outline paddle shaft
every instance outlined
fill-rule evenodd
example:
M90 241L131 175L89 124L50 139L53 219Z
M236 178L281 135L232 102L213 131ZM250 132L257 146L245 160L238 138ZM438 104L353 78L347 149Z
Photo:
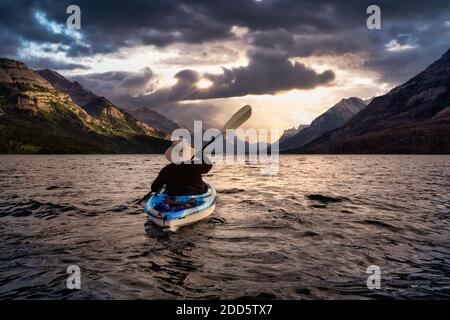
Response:
M215 141L216 139L220 137L220 135L224 135L228 129L236 129L240 126L246 121L250 118L252 112L250 106L246 105L236 112L227 122L224 126L222 130L218 135L214 137L206 144L202 148L200 152L200 155L202 155L205 148ZM191 159L191 161L195 158L195 154Z
M141 203L145 200L146 200L152 195L153 191L148 192L143 198L142 198L137 202L136 203L136 204L140 204Z
M199 155L202 155L204 150L218 138L222 133L220 133L220 134L214 137L207 143L203 146L199 153ZM195 159L194 158L197 156L197 152L196 155L195 153L191 159L191 161Z

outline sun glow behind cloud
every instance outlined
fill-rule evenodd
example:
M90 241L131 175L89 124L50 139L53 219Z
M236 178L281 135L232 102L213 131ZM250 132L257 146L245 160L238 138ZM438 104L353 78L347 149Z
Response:
M198 84L196 84L199 89L206 89L212 86L213 84L210 80L206 79L201 79L201 80L196 83Z

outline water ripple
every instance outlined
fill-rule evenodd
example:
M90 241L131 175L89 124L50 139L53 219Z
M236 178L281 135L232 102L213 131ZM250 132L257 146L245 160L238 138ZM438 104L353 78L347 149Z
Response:
M1 156L0 187L0 298L55 299L185 299L316 299L320 298L395 299L423 298L448 299L450 290L450 184L450 156L281 156L278 176L260 176L261 165L231 166L216 166L207 178L217 189L219 197L215 213L209 218L172 234L167 234L149 223L140 205L134 203L148 191L148 186L164 163L163 156L130 155L102 156L95 155L58 156ZM66 269L71 264L79 265L82 271L82 291L65 289ZM382 274L382 290L370 290L366 288L367 268L370 264L380 266Z

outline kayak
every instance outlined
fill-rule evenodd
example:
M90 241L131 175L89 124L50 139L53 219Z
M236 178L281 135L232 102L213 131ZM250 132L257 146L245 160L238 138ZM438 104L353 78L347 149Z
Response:
M199 221L211 215L215 209L216 199L216 190L209 184L207 184L207 190L204 194L194 195L170 196L167 195L164 187L150 198L147 202L144 209L148 216L150 221L157 225L166 231L175 231L179 228ZM173 204L171 208L167 203Z

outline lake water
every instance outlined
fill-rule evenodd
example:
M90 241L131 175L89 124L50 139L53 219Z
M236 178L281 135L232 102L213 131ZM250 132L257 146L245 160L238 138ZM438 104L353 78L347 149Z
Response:
M281 156L279 173L275 175L260 175L261 165L215 166L206 179L216 187L219 197L215 213L209 219L167 235L148 223L142 207L132 203L148 191L148 187L165 162L162 156L130 155L56 155L52 156L0 156L0 298L58 299L65 298L78 299L91 298L110 299L157 298L196 299L212 298L231 299L237 298L296 299L450 298L450 156ZM67 268L70 264L81 267L81 290L66 289ZM367 269L372 264L381 268L381 289L369 290L366 285Z

